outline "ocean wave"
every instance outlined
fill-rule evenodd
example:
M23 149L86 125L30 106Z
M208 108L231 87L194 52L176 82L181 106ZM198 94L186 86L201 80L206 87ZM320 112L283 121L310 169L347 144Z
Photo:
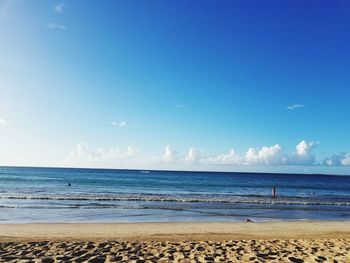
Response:
M45 194L5 194L0 194L0 199L7 200L15 199L26 200L46 200L69 201L87 201L106 202L110 201L121 202L154 202L201 203L241 204L272 205L312 205L335 206L350 206L350 198L340 197L325 197L321 198L311 197L287 197L287 196L272 198L268 196L248 195L244 196L223 195L189 194L142 194L110 194L106 195L102 194L57 194L53 195ZM99 206L102 204L96 204Z

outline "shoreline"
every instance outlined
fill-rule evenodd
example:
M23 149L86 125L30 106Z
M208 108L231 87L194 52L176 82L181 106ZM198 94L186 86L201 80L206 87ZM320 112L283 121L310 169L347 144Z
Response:
M0 242L21 241L40 241L45 240L54 241L67 240L71 241L102 240L120 240L157 241L212 240L250 240L254 239L259 240L288 239L317 239L321 238L342 239L350 239L350 221L272 221L268 222L169 222L121 223L39 223L17 224L0 224Z

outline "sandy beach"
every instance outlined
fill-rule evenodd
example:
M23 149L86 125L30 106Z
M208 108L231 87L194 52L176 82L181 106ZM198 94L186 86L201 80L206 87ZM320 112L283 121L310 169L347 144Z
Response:
M211 222L199 223L131 223L99 224L6 224L0 225L0 262L129 262L350 262L350 222L314 221L306 222L272 222L256 223L252 222L234 223Z

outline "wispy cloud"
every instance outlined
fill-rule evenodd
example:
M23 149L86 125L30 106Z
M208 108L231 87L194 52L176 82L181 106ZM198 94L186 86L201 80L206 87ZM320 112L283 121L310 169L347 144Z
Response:
M0 119L0 125L4 125L8 123L7 122L5 119L1 118Z
M64 7L64 3L60 2L61 3L56 3L54 6L54 12L57 13L63 13L65 5Z
M181 109L186 110L190 108L189 106L181 104L175 104L174 107L178 109Z
M292 105L287 106L287 108L285 109L292 110L303 108L306 106L302 104L294 104Z
M110 124L112 124L112 126L120 127L121 128L125 128L127 125L128 124L124 121L122 121L118 122L114 121Z
M65 30L67 27L65 25L54 23L47 23L46 26L51 29L56 29Z

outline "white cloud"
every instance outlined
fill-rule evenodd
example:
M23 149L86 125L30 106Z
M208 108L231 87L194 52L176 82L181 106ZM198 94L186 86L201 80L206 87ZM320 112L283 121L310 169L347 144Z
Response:
M296 147L296 151L297 155L304 156L308 155L314 147L314 146L318 144L317 142L312 142L314 141L308 142L307 142L304 140L303 139Z
M202 156L201 151L196 148L190 147L186 155L180 155L175 151L168 145L166 146L165 151L165 155L161 159L169 163L190 164L217 165L283 165L291 163L291 157L284 153L283 148L278 144L270 146L265 146L259 149L253 148L249 148L247 152L242 156L238 154L232 149L228 153L211 156Z
M123 153L122 157L125 158L132 158L136 157L137 153L137 149L136 151L133 147L129 146L127 147L127 151Z
M207 162L210 164L221 165L237 165L242 164L242 157L237 154L236 153L234 149L232 149L226 154L221 154L216 156L212 156L207 158Z
M67 27L61 24L53 23L47 23L46 26L51 29L58 29L65 30L66 28Z
M55 13L63 13L65 5L63 4L65 3L59 2L61 3L57 3L53 6L55 7L53 8Z
M275 145L269 147L265 146L259 151L259 158L262 162L263 164L272 165L277 165L285 163L286 159L286 158L280 145L279 144L275 144Z
M72 151L71 150L70 157L72 159L80 159L84 158L84 159L88 157L89 155L88 147L87 144L81 142L80 141Z
M259 151L257 149L253 148L249 148L245 155L245 159L244 157L246 163L251 164L258 164L260 162L259 157Z
M301 104L295 104L287 106L288 111L289 110L292 110L305 107L305 105Z
M200 161L200 151L198 149L191 147L190 149L189 147L188 153L186 157L186 161L189 163L194 164L198 164Z
M281 165L286 163L288 158L287 157L282 148L279 144L276 144L272 146L265 146L260 149L261 150L254 148L249 148L245 155L243 162L247 165L257 165L261 164L266 165Z
M261 148L249 148L243 157L238 154L236 154L234 150L231 150L229 154L223 154L207 158L208 163L216 164L243 165L313 165L315 162L315 156L311 152L314 147L319 143L317 142L311 142L301 141L296 147L296 152L292 154L288 155L279 144L277 144L270 146L264 146Z
M124 121L120 121L120 122L113 121L111 124L114 126L120 127L121 128L125 128L127 125L128 124Z
M138 155L138 151L132 147L127 147L126 151L122 151L116 148L109 149L107 150L102 147L96 149L92 151L90 151L87 144L83 143L78 143L75 148L71 151L70 156L70 160L74 161L94 163L105 162L111 163L116 162L114 163L127 162L133 160L138 161L137 159Z
M165 149L164 150L164 155L163 155L159 158L155 156L151 158L153 162L158 162L170 164L196 164L200 163L200 152L198 149L190 147L186 155L180 155L179 152L174 149L169 145L166 145Z
M173 149L170 145L166 145L165 150L165 152L161 159L164 160L164 161L169 163L177 161L179 157L178 158L178 154L177 151Z
M350 153L341 153L337 155L333 155L332 157L327 158L324 160L324 164L330 166L350 166Z
M346 166L350 166L350 154L349 153L347 154L346 155L341 161L342 165Z
M0 125L4 125L8 123L7 122L5 119L1 118L0 119Z
M313 142L315 141L307 142L303 139L296 147L296 152L290 156L289 160L289 164L302 165L313 165L315 162L315 155L310 152L314 149L314 147L320 142Z

